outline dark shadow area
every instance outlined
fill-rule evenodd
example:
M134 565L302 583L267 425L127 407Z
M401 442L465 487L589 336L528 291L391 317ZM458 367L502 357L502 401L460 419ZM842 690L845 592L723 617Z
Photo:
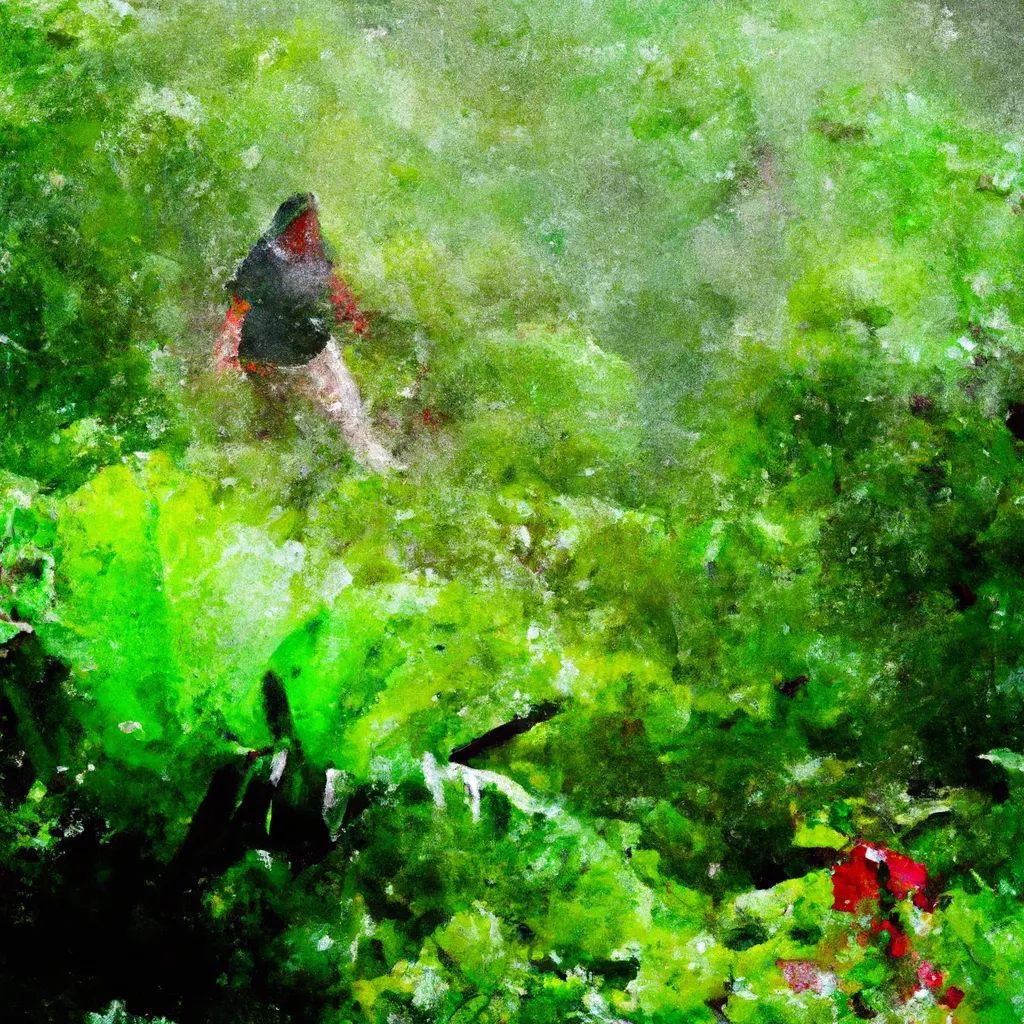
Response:
M448 761L468 766L472 760L528 731L538 724L549 720L557 714L562 706L555 702L543 702L527 715L515 718L508 722L494 728L468 743L452 751Z

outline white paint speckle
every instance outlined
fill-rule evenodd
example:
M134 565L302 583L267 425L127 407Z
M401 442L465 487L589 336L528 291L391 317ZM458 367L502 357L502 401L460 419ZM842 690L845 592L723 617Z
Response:
M258 167L262 160L263 156L262 151L258 145L254 145L247 149L240 154L240 159L242 164L245 169L250 171Z
M282 750L275 753L271 763L270 780L271 784L276 787L283 776L287 762L288 754L288 750Z

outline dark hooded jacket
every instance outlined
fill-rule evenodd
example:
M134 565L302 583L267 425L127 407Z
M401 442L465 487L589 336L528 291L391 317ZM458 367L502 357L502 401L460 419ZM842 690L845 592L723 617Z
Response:
M308 363L323 351L330 338L330 326L335 318L331 300L334 265L321 233L315 199L309 192L292 196L279 207L270 229L258 240L238 267L228 287L235 297L248 305L242 324L238 357L241 365L299 366Z

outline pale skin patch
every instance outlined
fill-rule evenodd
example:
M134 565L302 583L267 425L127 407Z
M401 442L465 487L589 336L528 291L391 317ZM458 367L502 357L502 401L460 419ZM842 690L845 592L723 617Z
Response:
M298 388L320 407L330 420L336 423L361 464L377 473L402 468L378 440L356 383L344 360L336 339L332 336L322 352L305 366L279 368L279 372L295 375ZM214 365L218 374L242 369L238 358L243 310L237 310L233 305L226 318L213 350Z
M336 422L361 463L377 472L400 468L394 459L377 438L363 402L357 385L346 364L333 335L324 350L301 370L301 387L324 411L329 418Z

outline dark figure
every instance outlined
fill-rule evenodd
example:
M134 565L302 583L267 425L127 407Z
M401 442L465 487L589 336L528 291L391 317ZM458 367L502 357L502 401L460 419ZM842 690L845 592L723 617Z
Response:
M311 193L293 195L280 206L268 231L256 242L228 284L232 300L213 352L218 371L241 370L266 376L293 377L301 390L314 399L339 426L360 460L377 471L395 466L392 459L375 437L356 384L331 333L331 325L348 323L357 334L365 334L368 324L358 310L351 291L335 269L330 248L321 233L315 199Z

